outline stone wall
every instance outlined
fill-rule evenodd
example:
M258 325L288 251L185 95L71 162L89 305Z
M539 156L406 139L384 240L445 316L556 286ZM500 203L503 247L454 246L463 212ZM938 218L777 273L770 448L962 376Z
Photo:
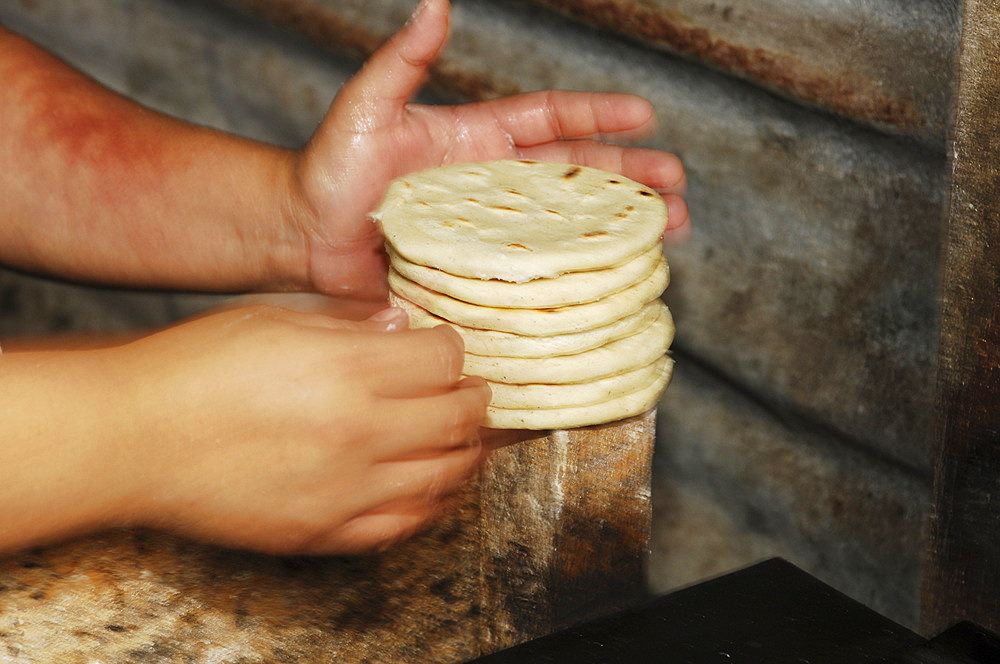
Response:
M947 149L958 33L957 0L883 0L690 2L686 0L540 0L536 2L456 0L451 41L431 80L432 98L464 100L547 87L629 91L655 103L661 124L650 144L679 153L688 168L693 235L688 245L668 250L673 280L666 297L677 321L676 376L661 405L654 485L654 546L649 587L657 593L772 556L781 555L850 595L910 627L917 625L925 514L928 496L939 312L939 256L948 182ZM414 4L409 0L223 0L34 0L0 4L0 22L39 41L93 76L148 105L188 119L275 143L295 145L306 139L338 87L368 51L403 22ZM0 276L0 334L154 325L187 314L212 301L202 296L134 293L68 286L4 271Z

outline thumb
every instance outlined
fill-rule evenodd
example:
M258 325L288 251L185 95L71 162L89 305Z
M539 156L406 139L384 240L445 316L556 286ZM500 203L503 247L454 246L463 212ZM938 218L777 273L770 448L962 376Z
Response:
M341 95L345 101L361 106L368 117L364 118L369 126L382 126L397 112L401 109L418 88L429 66L444 45L448 31L450 7L448 0L421 0L405 25L398 31L370 57L360 71L346 83Z

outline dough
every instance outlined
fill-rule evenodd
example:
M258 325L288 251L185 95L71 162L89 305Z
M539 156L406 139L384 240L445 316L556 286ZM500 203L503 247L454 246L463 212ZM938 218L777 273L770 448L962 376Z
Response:
M649 250L619 266L596 270L566 273L554 278L542 278L522 283L515 283L493 279L485 280L454 276L437 269L411 263L399 256L391 247L387 247L392 267L402 276L431 290L468 303L504 308L548 308L592 302L608 296L650 276L662 260L662 247L658 244Z
M372 217L378 222L388 243L407 261L459 276L517 282L556 277L562 274L619 265L659 244L668 219L664 200L651 189L623 177L592 168L564 164L518 160L503 160L469 164L456 164L414 173L393 181Z
M390 267L388 279L390 289L398 295L442 318L466 327L497 330L530 336L556 335L580 332L609 324L636 311L645 303L662 294L668 279L666 260L661 257L657 267L651 275L623 290L595 302L553 308L525 309L491 307L471 304L443 295L407 279Z

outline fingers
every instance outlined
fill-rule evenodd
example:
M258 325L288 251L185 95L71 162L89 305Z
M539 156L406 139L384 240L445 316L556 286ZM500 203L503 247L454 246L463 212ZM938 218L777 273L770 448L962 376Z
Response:
M687 181L682 162L674 155L660 150L615 146L587 140L561 141L522 150L521 154L524 158L580 164L618 173L652 188L660 193L667 207L667 226L664 238L665 244L671 245L683 242L690 235L690 222L688 208L683 196L687 189Z
M428 525L436 512L435 506L424 504L411 504L392 511L383 511L362 514L350 520L321 540L313 543L307 553L320 554L335 552L339 555L356 555L386 551L394 545L414 535Z
M530 147L564 139L590 137L602 134L615 134L646 135L655 128L655 116L652 105L645 99L633 95L613 93L598 93L549 90L525 94L467 106L465 110L473 121L489 119L518 147Z
M677 246L687 241L691 234L691 225L688 214L688 208L684 199L675 195L663 196L668 208L668 225L663 237L663 246Z
M408 330L406 312L396 307L388 307L363 321L349 321L313 312L293 310L268 304L259 304L220 312L218 316L227 316L235 322L256 318L274 321L319 334L315 341L308 342L318 352L328 342L332 347L346 342L354 375L361 378L367 389L379 397L418 397L439 394L454 388L461 377L464 358L464 344L457 332L445 325L432 328ZM343 362L344 358L338 354L329 359ZM326 331L337 333L338 337L325 337Z
M395 34L367 60L362 70L346 84L341 96L346 103L361 103L361 109L366 116L357 118L358 122L380 126L399 111L420 85L428 67L442 47L447 37L450 7L447 0L421 0L407 24Z
M395 501L354 517L329 534L324 550L314 551L316 553L335 552L339 554L366 554L383 552L429 527L442 513L456 508L460 499L458 495L436 502L407 499Z
M448 326L428 329L406 330L406 313L396 308L388 308L363 322L343 321L315 314L261 307L259 315L274 315L288 323L311 328L321 335L327 330L348 336L352 366L346 376L356 378L374 400L373 405L379 415L371 418L372 439L378 441L375 459L384 460L435 453L461 445L474 436L491 397L490 389L483 379L476 377L462 378L464 347L460 336ZM323 336L308 342L314 348L322 343ZM331 366L330 376L335 375L335 367Z
M384 397L411 397L435 394L452 387L460 380L464 358L464 344L460 336L449 327L443 325L438 327L403 331L397 334L376 336L367 340L364 367L371 389L378 395Z
M365 321L371 323L375 323L382 327L387 332L394 332L408 329L409 319L407 312L401 308L395 307L389 307L380 310Z
M590 139L608 134L642 135L651 132L656 125L653 106L645 99L632 95L612 93L593 93L549 90L511 97L494 101L468 105L463 111L471 122L492 122L499 131L507 136L511 147L523 158L579 164L619 173L656 190L663 196L669 214L665 243L670 244L681 242L689 235L688 208L682 197L686 192L687 183L683 165L675 155L659 150L611 145Z
M683 165L677 156L660 150L617 146L586 140L554 142L520 150L521 156L530 159L573 163L618 173L652 188L663 194L673 194L682 195L686 192L687 184Z
M261 305L276 307L306 313L315 313L340 319L354 321L361 321L373 318L387 309L385 302L378 299L360 299L341 297L334 297L316 293L293 293L256 293L236 296L229 298L210 310L210 312Z
M330 533L331 541L325 545L340 552L359 553L385 550L425 528L449 501L474 475L482 463L483 457L479 448L467 448L442 457L414 462L399 462L384 469L384 476L380 481L393 484L393 489L385 495L385 500L351 518Z
M491 398L491 392L485 381L478 377L469 377L459 382L456 387L442 394L419 398L385 400L382 404L387 412L392 413L392 419L387 418L376 424L373 437L379 441L377 450L373 454L378 461L397 461L438 454L445 450L466 447L474 442L478 445L477 431L484 417Z
M453 449L447 452L425 458L397 461L383 462L374 469L372 482L387 487L379 502L367 509L375 509L380 505L399 500L416 500L422 502L433 503L452 493L465 482L479 466L483 459L482 446L475 444Z
M303 553L316 553L359 554L385 550L425 528L472 477L481 465L483 459L482 450L477 446L456 450L438 457L411 461L382 464L368 480L370 485L380 485L380 490L374 493L372 499L354 515L330 529L310 539Z

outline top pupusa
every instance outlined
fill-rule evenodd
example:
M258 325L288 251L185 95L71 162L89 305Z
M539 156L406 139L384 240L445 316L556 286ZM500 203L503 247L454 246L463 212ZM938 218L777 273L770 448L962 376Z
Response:
M617 174L576 165L518 160L502 160L446 166L414 173L395 180L372 216L380 225L387 242L406 260L464 277L519 282L617 266L658 244L668 222L664 201L651 189Z

